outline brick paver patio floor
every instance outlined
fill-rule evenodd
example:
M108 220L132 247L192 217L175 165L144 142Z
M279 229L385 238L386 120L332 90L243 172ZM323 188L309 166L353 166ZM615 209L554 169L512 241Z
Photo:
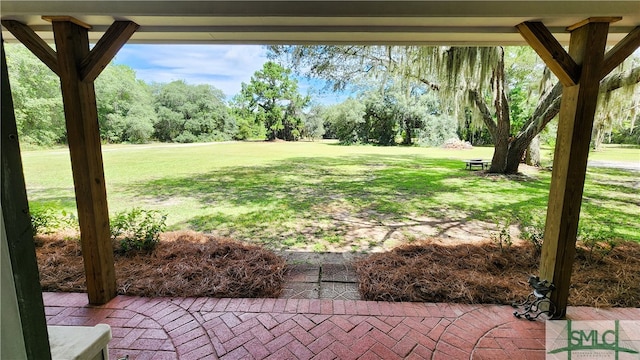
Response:
M77 325L90 326L100 323L111 325L113 338L109 345L111 359L117 359L128 355L130 359L398 359L544 359L544 322L515 319L509 306L418 303L396 303L350 300L296 299L154 298L119 296L104 306L88 306L86 293L43 293L48 325ZM598 309L582 307L571 307L568 313L571 319L627 319L640 320L640 309Z

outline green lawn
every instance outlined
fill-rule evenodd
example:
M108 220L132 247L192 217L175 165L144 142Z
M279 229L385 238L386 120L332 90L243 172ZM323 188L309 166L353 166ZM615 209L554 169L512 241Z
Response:
M440 232L479 220L492 224L505 217L528 222L544 220L551 172L539 171L514 180L499 176L486 176L466 170L462 159L479 158L491 159L493 149L449 150L435 148L352 146L348 147L318 142L277 143L249 142L187 145L168 144L103 146L109 206L112 213L135 207L161 210L167 213L170 229L193 229L267 245L273 248L291 248L313 250L365 250L411 240L430 234L435 226ZM609 237L639 241L640 196L638 192L638 172L590 168L585 189L581 225L605 234ZM28 193L33 206L48 205L67 211L75 211L74 197L68 150L59 149L44 151L24 151L23 157ZM640 149L631 149L640 157Z
M598 151L591 151L589 155L589 161L603 161L624 162L628 162L638 164L640 163L640 147L636 145L603 144ZM547 146L541 146L541 154L542 162L551 166L553 149Z

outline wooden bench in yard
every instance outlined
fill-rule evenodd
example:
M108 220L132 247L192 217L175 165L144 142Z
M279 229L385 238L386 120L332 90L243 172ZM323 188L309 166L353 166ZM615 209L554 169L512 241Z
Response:
M465 161L466 165L466 168L470 170L475 166L479 167L483 170L489 168L491 163L490 161L486 161L481 159L473 159Z

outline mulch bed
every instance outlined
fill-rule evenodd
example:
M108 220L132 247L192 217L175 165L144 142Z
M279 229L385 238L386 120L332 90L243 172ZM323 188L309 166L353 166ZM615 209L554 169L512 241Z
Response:
M539 257L529 243L514 245L503 253L494 243L464 244L446 246L427 241L403 246L388 252L376 254L357 260L354 264L359 281L360 292L365 300L507 304L524 299L531 291L527 281L530 274L539 274ZM631 242L621 242L607 256L595 254L591 257L588 249L578 246L569 298L570 305L604 307L640 307L640 244Z
M367 300L508 304L523 299L531 292L527 281L530 274L538 274L539 259L530 243L518 243L503 252L492 242L468 244L444 245L426 240L356 260L354 266L358 277L361 296ZM115 252L115 265L119 294L152 297L278 297L282 292L286 271L285 259L261 247L187 231L163 234L157 248L151 253L124 254ZM621 242L607 255L592 253L583 247L578 246L569 299L571 305L603 307L640 307L640 243ZM36 251L43 291L86 292L84 272L79 240L59 234L36 237Z
M152 297L195 297L199 296L240 298L245 297L279 297L283 287L285 270L285 260L272 252L258 246L245 244L227 239L220 239L193 232L184 231L163 234L160 242L152 253L123 254L115 252L115 266L119 294ZM44 291L85 292L86 286L80 244L78 239L66 239L61 235L46 235L36 237L36 250L42 287Z

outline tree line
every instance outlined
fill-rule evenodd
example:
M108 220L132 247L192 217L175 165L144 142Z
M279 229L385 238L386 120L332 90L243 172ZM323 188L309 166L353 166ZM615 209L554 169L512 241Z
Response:
M406 92L399 83L388 81L382 93L377 87L361 88L356 95L339 104L325 105L314 103L310 96L300 94L298 83L291 70L273 61L268 61L261 70L255 72L249 82L241 84L241 91L228 102L221 90L206 84L192 85L180 80L167 83L148 83L136 78L135 71L128 66L110 64L95 81L100 137L106 143L144 143L152 141L190 143L197 142L256 139L296 141L302 139L336 138L345 144L361 143L366 144L393 145L400 136L402 144L410 145L416 142L428 145L438 145L447 139L456 136L454 120L440 111L438 101L433 95L416 86ZM63 108L58 77L21 45L11 43L7 48L7 56L16 112L16 119L22 143L45 147L66 143Z
M527 150L531 155L540 137L559 113L563 88L529 47L451 47L334 45L312 46L297 45L289 46L270 46L270 57L284 60L291 67L308 76L325 79L336 89L346 88L355 84L376 84L384 95L388 80L401 84L407 94L410 87L421 85L424 92L435 93L442 113L452 115L457 121L459 135L474 137L478 130L487 132L495 148L489 172L515 174ZM608 134L623 133L617 139L640 144L640 122L636 121L640 114L640 58L632 57L601 81L601 94L594 128L593 145L596 149Z
M163 84L154 83L148 84L136 78L134 70L127 66L110 64L95 81L100 138L106 143L145 143L153 140L179 142L227 140L234 136L236 125L222 91L208 85L192 85L179 81ZM19 134L23 143L39 146L49 146L66 143L63 108L58 77L21 45L8 43L6 54Z
M95 82L101 139L107 143L188 142L258 139L293 141L303 139L334 138L345 144L410 145L416 144L437 146L454 136L475 144L492 144L495 148L490 172L515 173L523 156L548 130L548 126L558 113L562 89L531 49L524 47L491 47L339 46L268 46L269 61L262 66L230 101L223 92L210 85L192 85L181 81L148 84L136 78L134 70L125 65L109 65ZM22 45L11 44L6 52L21 142L42 146L66 143L63 111L58 78ZM640 99L640 61L636 56L602 81L602 94L593 136L595 148L604 141L616 140L629 143L640 143L640 122L636 122ZM297 79L301 76L324 80L328 91L345 91L354 95L337 104L323 105L300 93ZM546 137L553 142L553 134Z

